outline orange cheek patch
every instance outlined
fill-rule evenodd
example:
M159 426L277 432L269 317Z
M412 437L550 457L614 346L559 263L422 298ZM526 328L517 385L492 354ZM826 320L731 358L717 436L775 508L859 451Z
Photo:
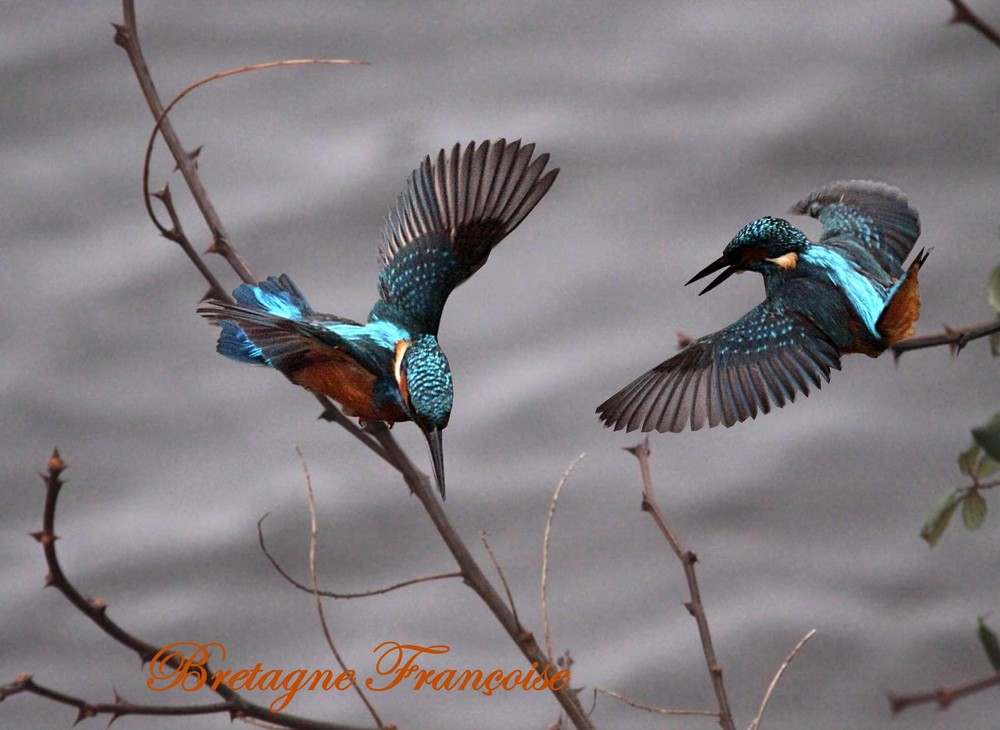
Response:
M775 258L766 259L783 269L793 269L797 266L798 258L798 254L794 252L791 252Z
M410 342L406 340L401 340L396 343L395 351L394 368L395 378L401 394L404 403L408 403L409 399L407 379L401 368L402 359L406 351L410 345Z

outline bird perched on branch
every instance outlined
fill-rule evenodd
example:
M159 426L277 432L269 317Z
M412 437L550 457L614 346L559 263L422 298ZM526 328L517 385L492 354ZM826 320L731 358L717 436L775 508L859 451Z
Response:
M710 291L733 274L751 270L763 275L766 299L733 324L690 343L685 349L632 382L597 408L600 419L614 429L673 432L723 424L728 427L791 402L799 392L808 395L810 382L818 388L833 368L839 370L841 355L860 352L874 358L898 341L911 335L919 312L918 273L928 255L922 249L904 273L902 265L920 234L919 215L897 188L870 180L828 183L792 207L789 212L817 217L824 227L816 244L785 220L765 216L750 223L733 238L720 257L693 277L688 284L722 270L700 294Z
M463 151L457 143L447 158L441 149L434 164L428 156L413 174L384 225L378 286L380 295L365 324L315 311L287 274L235 288L234 303L211 299L198 309L199 314L222 327L216 351L236 361L273 367L301 387L329 396L343 406L345 414L365 420L414 421L426 436L441 497L446 497L441 432L448 424L454 400L450 366L437 338L442 310L450 293L484 265L492 249L522 222L550 188L559 170L544 171L550 155L533 156L534 144L495 142L470 143Z

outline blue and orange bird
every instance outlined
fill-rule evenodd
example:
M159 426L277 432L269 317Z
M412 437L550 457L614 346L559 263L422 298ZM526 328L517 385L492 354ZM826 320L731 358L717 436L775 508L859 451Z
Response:
M797 393L809 394L809 383L819 388L832 369L841 369L840 356L860 352L874 358L911 333L919 314L918 273L928 255L922 249L904 273L902 266L920 234L919 215L897 188L870 180L828 183L792 207L790 213L811 215L822 223L821 237L816 244L785 220L766 216L750 223L733 238L720 257L693 277L688 284L723 270L700 294L710 291L733 274L751 270L763 275L766 299L733 324L693 342L676 355L641 376L596 408L601 420L614 429L673 432L723 424L727 427L793 401Z
M435 477L443 500L446 495L441 432L447 426L453 406L453 383L448 361L437 340L440 320L448 295L486 263L492 249L522 222L553 184L559 169L544 172L550 155L533 156L534 144L495 142L470 143L464 151L457 143L448 157L442 149L433 165L429 155L414 173L383 226L379 294L365 324L315 311L287 274L252 285L244 284L234 289L235 304L211 299L197 312L222 328L216 351L236 361L273 367L297 385L337 400L347 415L390 423L412 420L419 426L429 444Z

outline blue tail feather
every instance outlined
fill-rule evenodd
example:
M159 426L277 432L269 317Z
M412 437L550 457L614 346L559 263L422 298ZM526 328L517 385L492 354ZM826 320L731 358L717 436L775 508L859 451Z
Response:
M270 366L271 362L256 345L252 342L238 325L231 320L220 320L221 331L216 348L218 353L237 362L266 366Z
M234 298L242 306L288 319L301 321L314 312L305 297L288 276L284 274L278 277L270 277L256 285L242 284L233 291Z
M284 274L278 277L270 277L256 285L242 284L232 292L238 305L261 315L300 322L315 314L305 297L288 276ZM266 366L274 364L236 321L215 314L211 318L219 324L222 330L217 343L217 352L237 362Z

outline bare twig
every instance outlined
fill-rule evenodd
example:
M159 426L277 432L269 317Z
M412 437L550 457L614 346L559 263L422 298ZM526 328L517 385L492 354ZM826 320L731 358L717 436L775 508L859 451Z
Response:
M971 341L1000 332L1000 318L958 328L952 328L946 325L943 333L909 337L892 346L892 353L897 360L906 351L921 349L944 345L948 346L952 355L956 355Z
M890 704L891 711L896 714L912 706L924 704L936 704L942 709L946 709L954 702L965 697L991 688L1000 686L1000 673L995 673L985 677L949 687L942 687L929 691L910 694L887 693L887 698Z
M690 594L690 601L684 604L688 611L696 620L708 669L719 706L719 722L723 730L736 730L723 679L723 670L716 658L707 619L701 597L695 569L697 557L694 552L684 549L678 537L668 526L664 515L655 498L649 465L648 436L644 441L626 450L635 455L639 462L643 486L643 496L642 509L650 513L661 532L682 564Z
M461 572L453 571L452 572L423 576L403 581L384 587L367 591L348 593L340 593L323 589L316 591L320 596L336 599L351 599L383 595L408 586L437 580L462 577ZM270 552L265 543L262 528L262 523L269 514L265 514L258 522L258 538L261 549L278 574L294 587L310 594L314 593L313 588L299 581L289 574Z
M719 718L719 712L699 710L669 709L646 704L630 698L615 691L597 686L594 690L594 704L596 707L596 699L598 694L602 694L607 695L631 707L651 713L657 714L677 716L705 716Z
M976 30L996 45L1000 47L1000 34L993 28L974 13L966 4L963 0L950 0L954 10L952 18L949 21L950 24L964 24L968 25Z
M815 634L816 630L812 629L796 644L779 667L766 690L757 714L747 730L758 730L765 710L768 702L772 694L784 672L800 650Z
M108 617L106 600L84 596L72 585L63 571L56 550L55 514L57 501L63 484L60 475L67 468L56 449L47 464L47 474L41 475L46 485L46 494L42 530L31 534L42 546L48 570L46 585L56 588L68 601L110 637L127 648L137 653L143 664L152 661L162 649L130 633ZM251 702L222 682L213 687L211 682L204 685L224 699L223 703L196 706L194 711L189 712L180 707L175 707L176 713L138 711L148 709L138 705L133 713L131 704L120 700L117 696L115 703L93 704L36 685L25 676L24 686L19 688L9 685L5 688L6 694L14 694L13 689L43 696L58 702L78 707L81 719L99 714L111 715L112 719L125 714L205 714L211 711L228 713L235 718L251 717L270 722L282 728L296 728L304 730L358 730L353 726L312 720L282 712L274 712L266 707ZM164 665L178 670L182 661L176 653L163 661ZM214 677L207 663L202 664L206 677Z
M295 449L300 459L305 477L310 515L309 570L312 590L317 612L325 639L342 672L348 672L349 668L341 656L333 640L326 618L321 597L318 588L318 580L316 568L316 549L318 533L318 524L313 486L308 465L300 449L297 445ZM377 712L362 689L360 682L354 681L352 686L380 730L385 727Z
M292 59L248 65L215 73L188 86L175 96L157 115L156 123L148 141L143 164L143 194L151 220L164 235L170 237L158 221L150 204L150 190L149 183L151 159L157 135L163 127L164 138L169 140L166 133L166 125L170 125L167 116L180 101L196 89L209 83L235 75L280 67L304 65L364 65L362 61L343 59ZM258 282L244 258L231 244L220 220L206 192L204 196L195 196L213 236L208 252L222 255L245 282L252 284ZM201 185L195 161L200 151L200 147L191 153L184 152L181 158L177 158L177 150L171 147L179 169L184 173L184 161L193 172L197 183ZM132 36L138 46L138 36L133 32ZM191 182L185 174L185 179L191 188Z
M543 631L546 647L546 653L549 657L553 657L553 652L547 602L548 554L551 530L555 512L560 494L574 468L586 454L581 452L567 467L557 485L550 503L543 539L541 578L541 609L543 625Z
M480 531L480 538L497 572L508 599L508 604L513 615L514 622L523 632L523 627L520 622L517 614L516 607L510 588L502 568L497 559L487 539L491 534L486 531Z
M374 424L373 433L391 457L399 463L404 480L412 492L420 501L461 569L465 581L481 598L538 673L550 680L559 669L550 665L550 660L542 651L531 632L523 629L496 590L487 579L448 519L427 476L421 473L413 464L391 436L385 424ZM567 683L559 689L552 690L567 716L578 730L592 730L593 726L583 709L575 692Z

